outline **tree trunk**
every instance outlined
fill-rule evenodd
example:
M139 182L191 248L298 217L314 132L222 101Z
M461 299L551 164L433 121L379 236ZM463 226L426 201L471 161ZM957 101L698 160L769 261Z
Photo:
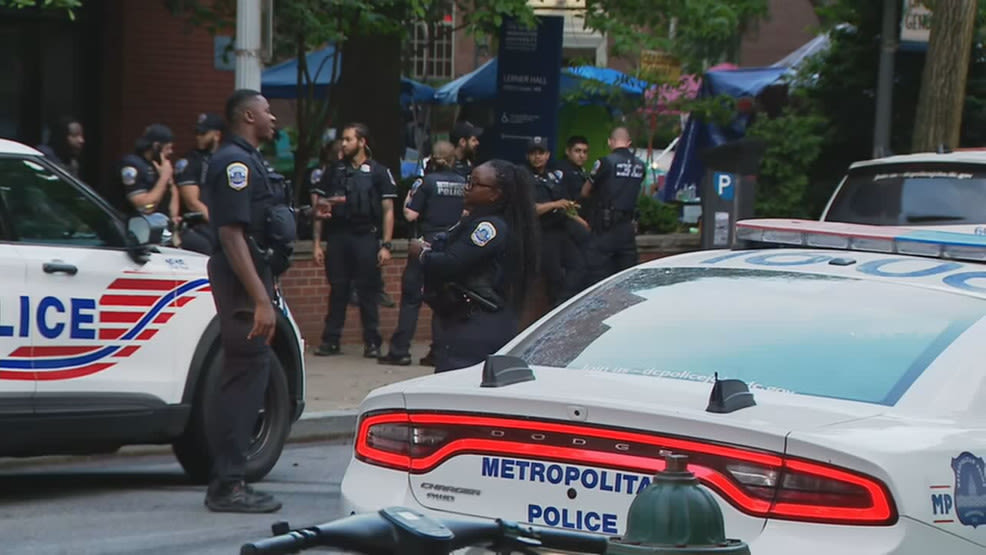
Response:
M301 198L304 191L308 189L308 184L303 182L309 160L311 156L310 137L312 126L306 117L310 105L308 80L307 57L307 49L304 35L299 33L296 37L296 52L297 68L296 99L297 129L296 148L294 154L294 170L293 175L295 204L307 204L306 200Z
M941 143L953 148L959 146L960 131L977 6L976 0L950 0L946 2L939 1L935 4L928 48L923 71L915 123L912 148L913 152L934 151Z
M400 105L401 41L398 35L388 35L366 36L358 35L349 37L342 45L342 65L339 89L334 97L338 104L338 128L354 121L366 124L370 131L370 142L373 158L391 169L395 179L400 179L400 161L404 150L403 125Z

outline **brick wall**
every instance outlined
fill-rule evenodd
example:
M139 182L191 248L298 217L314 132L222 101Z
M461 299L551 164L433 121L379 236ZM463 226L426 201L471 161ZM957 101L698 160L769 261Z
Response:
M299 242L292 267L282 278L281 283L286 299L307 343L314 346L319 344L325 315L327 310L329 289L323 269L315 264L311 256L311 242ZM400 299L400 278L406 261L404 249L406 241L394 240L394 258L384 270L385 289L399 305L394 308L380 307L380 331L386 346L396 326ZM638 247L641 262L698 249L698 236L684 235L638 236ZM349 306L342 338L343 344L362 344L362 338L358 307ZM537 285L522 317L522 327L529 324L544 314L546 308L543 287ZM415 337L415 342L426 342L430 340L431 310L423 304ZM418 357L425 353L413 353Z
M770 66L815 37L814 29L818 29L819 21L810 0L769 0L769 18L759 24L757 29L747 32L741 45L739 60L741 66L748 67Z
M175 155L180 155L193 146L193 125L198 114L207 111L222 113L226 99L234 88L234 72L213 69L213 37L205 30L189 25L184 19L170 15L163 1L140 1L108 0L102 4L107 30L103 38L104 64L101 107L103 138L102 167L107 177L117 159L132 150L134 142L148 124L157 122L167 124L175 134Z

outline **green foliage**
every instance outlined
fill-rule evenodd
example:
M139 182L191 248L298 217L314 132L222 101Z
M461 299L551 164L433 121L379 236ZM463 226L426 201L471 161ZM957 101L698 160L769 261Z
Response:
M586 27L605 33L613 42L612 54L618 56L636 56L645 49L667 52L680 60L686 73L700 72L709 65L735 57L741 37L746 30L768 15L768 0L623 0L586 0ZM671 33L671 21L675 21L673 37Z
M680 228L679 217L679 210L677 206L671 204L667 204L647 195L641 195L638 199L637 205L638 217L638 234L662 234L678 232Z
M66 10L70 19L74 19L74 10L82 7L82 0L0 0L0 8L14 8L18 9L38 7L45 9L59 9Z
M824 130L826 119L814 112L799 113L796 108L786 107L780 116L773 119L763 117L755 121L748 131L748 136L763 140L767 146L761 165L757 189L755 212L758 217L788 217L801 218L810 216L805 200L809 184L809 174L820 153L825 139Z

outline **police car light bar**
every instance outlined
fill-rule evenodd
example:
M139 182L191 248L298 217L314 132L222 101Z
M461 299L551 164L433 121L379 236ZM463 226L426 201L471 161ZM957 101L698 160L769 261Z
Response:
M745 241L806 247L849 250L920 256L980 262L986 262L986 236L906 227L878 226L804 220L766 219L755 219L737 221L735 236L738 241Z

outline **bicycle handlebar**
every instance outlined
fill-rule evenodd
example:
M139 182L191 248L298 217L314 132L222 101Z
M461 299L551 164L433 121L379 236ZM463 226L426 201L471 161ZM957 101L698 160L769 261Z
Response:
M310 527L298 529L266 539L244 544L241 548L240 555L260 555L294 553L316 547L330 547L355 551L368 555L440 555L471 546L489 546L494 549L508 549L527 550L537 547L577 552L604 554L609 541L605 536L543 527L527 526L504 520L432 519L416 511L401 507L390 507L375 513L357 515Z

